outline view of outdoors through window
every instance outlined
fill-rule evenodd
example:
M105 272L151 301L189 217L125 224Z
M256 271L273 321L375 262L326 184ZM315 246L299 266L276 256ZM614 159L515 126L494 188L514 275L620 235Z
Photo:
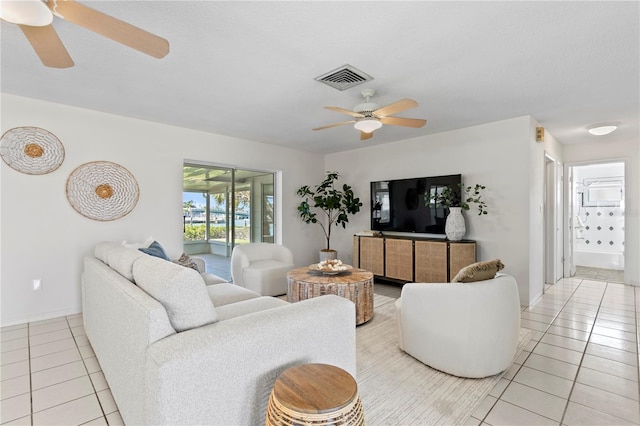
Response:
M227 207L227 194L221 193L209 194L209 203L207 204L207 193L183 192L184 239L192 241L199 240L212 240L225 241L228 235L227 217L231 214ZM238 191L235 196L235 216L234 220L236 239L242 242L249 242L250 214L250 191ZM207 237L206 228L207 206L209 205L209 234Z
M274 242L274 173L208 166L185 164L183 171L183 227L185 244L206 243L206 252L217 254L230 255L234 245L252 242Z

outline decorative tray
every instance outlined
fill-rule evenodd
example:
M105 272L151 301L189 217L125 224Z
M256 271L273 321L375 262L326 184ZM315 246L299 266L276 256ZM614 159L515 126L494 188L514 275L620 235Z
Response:
M320 272L325 275L337 275L341 273L345 272L353 268L351 265L342 264L339 266L333 267L336 269L332 269L329 267L322 267L318 264L313 264L308 266L310 270Z

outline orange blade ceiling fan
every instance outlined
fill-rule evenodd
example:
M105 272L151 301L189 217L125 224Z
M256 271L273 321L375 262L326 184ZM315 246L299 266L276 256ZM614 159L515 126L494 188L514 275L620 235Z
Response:
M418 103L414 100L406 98L383 107L377 104L370 102L371 97L375 94L375 90L371 89L363 89L360 94L365 98L365 102L355 106L353 110L330 106L326 106L323 108L352 116L354 120L346 121L312 129L313 130L319 130L351 124L354 124L354 128L360 131L360 139L365 140L373 137L373 132L384 125L402 126L406 127L419 128L423 127L427 122L427 120L410 118L394 117L390 116L411 108L417 107Z
M48 67L59 68L73 67L74 63L65 47L51 23L54 16L61 18L129 47L156 58L162 58L169 53L169 44L167 40L137 27L72 0L0 0L0 18L4 21L19 25L34 50L44 65Z

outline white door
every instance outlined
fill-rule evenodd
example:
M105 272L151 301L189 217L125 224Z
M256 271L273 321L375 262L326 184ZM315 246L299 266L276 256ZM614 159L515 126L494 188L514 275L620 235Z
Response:
M563 165L560 163L555 163L555 206L555 221L554 225L555 229L555 265L554 276L555 282L559 281L563 276L563 238L564 234L563 229L563 218L564 220L563 205L564 194L563 187Z
M573 254L574 248L574 221L575 191L573 179L573 168L569 166L564 167L565 174L564 185L566 197L564 197L565 201L565 207L564 228L566 231L564 235L564 277L571 277L575 275L576 271Z

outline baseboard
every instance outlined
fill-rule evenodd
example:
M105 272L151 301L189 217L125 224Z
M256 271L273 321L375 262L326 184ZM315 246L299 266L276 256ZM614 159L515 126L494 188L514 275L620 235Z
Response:
M82 312L81 306L77 307L58 311L54 311L40 314L23 318L4 321L0 323L0 327L4 327L39 321L42 321L70 315L74 315Z

